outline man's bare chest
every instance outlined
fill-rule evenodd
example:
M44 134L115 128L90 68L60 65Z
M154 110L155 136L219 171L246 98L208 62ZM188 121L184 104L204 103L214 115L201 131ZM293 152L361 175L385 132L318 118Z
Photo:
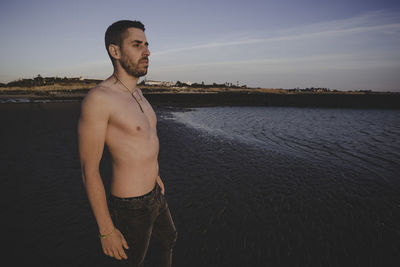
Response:
M114 107L109 119L108 126L110 128L114 128L115 131L121 131L126 134L131 135L145 135L151 132L155 131L156 127L157 120L156 115L153 109L148 101L143 97L142 97L141 101L139 97L138 102L136 102L135 99L120 99L114 103Z

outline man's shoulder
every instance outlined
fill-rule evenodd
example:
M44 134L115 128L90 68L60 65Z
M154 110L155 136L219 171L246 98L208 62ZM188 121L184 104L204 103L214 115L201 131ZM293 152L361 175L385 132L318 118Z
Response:
M108 108L106 107L109 107L111 103L111 94L107 87L101 84L99 84L92 88L91 88L83 99L81 105L82 110L85 110L93 112L97 112L101 111L102 113L107 112L108 112Z
M110 97L110 90L103 84L101 83L90 89L86 95L83 100L83 104L84 103L90 102L88 103L95 102L107 102L107 101Z

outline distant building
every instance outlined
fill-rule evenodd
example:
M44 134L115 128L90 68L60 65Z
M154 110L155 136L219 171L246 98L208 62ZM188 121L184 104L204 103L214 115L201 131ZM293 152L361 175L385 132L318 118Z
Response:
M144 82L145 85L154 86L173 86L174 84L172 82L158 81L147 80L145 81Z

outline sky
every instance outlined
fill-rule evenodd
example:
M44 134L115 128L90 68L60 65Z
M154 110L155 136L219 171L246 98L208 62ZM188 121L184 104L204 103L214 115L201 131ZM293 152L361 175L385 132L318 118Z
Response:
M227 0L148 0L136 1L130 0L96 1L74 0L63 1L55 0L1 0L0 5L0 34L1 38L0 61L0 82L5 83L23 78L34 78L39 74L44 77L82 77L92 79L105 79L112 74L113 69L104 44L104 35L107 27L116 21L124 19L139 20L145 25L145 32L151 54L148 74L141 79L164 81L188 81L208 84L225 82L253 87L285 89L319 87L341 90L363 90L400 92L400 1L384 0L252 0L245 1Z

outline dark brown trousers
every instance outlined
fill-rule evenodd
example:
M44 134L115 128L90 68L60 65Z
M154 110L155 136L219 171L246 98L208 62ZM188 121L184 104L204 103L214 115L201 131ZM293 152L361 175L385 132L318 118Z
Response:
M129 248L126 252L128 259L121 261L122 266L144 266L144 260L148 249L150 238L153 235L159 239L161 247L160 260L163 267L171 266L172 262L172 252L177 236L177 232L171 216L165 196L161 192L161 188L156 184L155 188L150 192L142 196L129 198L119 198L111 195L109 201L109 207L111 216L115 225L121 232L127 241Z

